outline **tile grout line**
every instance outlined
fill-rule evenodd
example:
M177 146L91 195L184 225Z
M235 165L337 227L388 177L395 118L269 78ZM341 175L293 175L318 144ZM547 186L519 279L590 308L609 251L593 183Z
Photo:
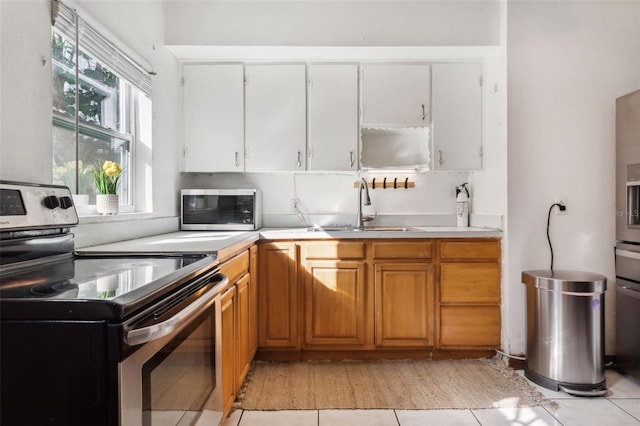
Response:
M394 417L395 415L396 421L398 426L401 426L397 413L397 410L395 409L393 409Z
M484 426L480 420L478 418L475 413L473 409L468 409L468 411L470 411L472 415L478 424L478 425L483 426Z
M606 398L613 406L622 411L630 416L639 423L640 423L640 419L639 419L630 413L622 407L613 402L612 399ZM628 398L631 399L636 399L634 398Z
M548 409L547 408L545 405L541 404L541 406L554 420L560 424L560 426L564 426L564 424ZM557 403L558 405L559 406L559 403L553 399L548 398L544 398L548 401ZM559 409L561 407L557 408Z

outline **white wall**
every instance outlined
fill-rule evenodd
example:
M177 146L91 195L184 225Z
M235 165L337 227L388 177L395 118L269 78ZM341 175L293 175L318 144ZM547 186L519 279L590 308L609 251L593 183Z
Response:
M167 43L171 45L234 46L462 46L495 45L499 43L499 0L477 0L455 1L445 0L417 1L331 1L306 0L302 1L243 1L167 0Z
M39 182L52 182L51 141L51 42L49 0L1 0L0 5L0 178L10 180L19 180Z
M0 50L1 54L0 81L0 179L39 182L52 182L51 138L51 95L50 0L0 0ZM176 216L179 186L178 135L178 69L176 59L164 45L164 8L161 0L143 1L69 0L68 4L77 6L92 21L111 32L139 56L151 64L157 75L153 77L153 186L154 216ZM96 236L123 235L120 229L129 225L120 217L117 222L101 224L92 226L91 234ZM136 229L143 233L144 226L137 222ZM84 226L77 227L77 233L83 234ZM82 238L89 243L93 240Z
M510 288L509 299L505 301L512 308L503 323L506 328L509 353L522 353L525 348L525 294L520 275L525 270L549 268L550 257L546 234L547 212L556 195L567 196L567 215L551 215L551 237L555 255L554 268L593 271L607 276L609 289L606 295L606 354L613 354L615 349L615 305L613 248L615 241L614 219L605 213L615 209L614 181L615 145L615 98L640 88L640 2L613 1L589 2L566 2L508 1L508 101L509 109L508 132L508 214L509 274L504 284Z

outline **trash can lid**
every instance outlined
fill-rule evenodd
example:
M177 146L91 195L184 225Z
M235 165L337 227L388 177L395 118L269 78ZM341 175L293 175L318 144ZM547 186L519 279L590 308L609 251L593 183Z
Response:
M537 288L551 291L555 291L571 293L600 293L606 291L606 277L600 274L582 271L560 270L532 270L532 271L522 271L522 282L526 285L532 285Z

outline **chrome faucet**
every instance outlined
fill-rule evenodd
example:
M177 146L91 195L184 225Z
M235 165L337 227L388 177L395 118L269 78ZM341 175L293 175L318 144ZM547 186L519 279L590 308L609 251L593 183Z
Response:
M373 220L376 216L363 216L362 211L363 200L362 199L362 195L363 189L365 194L364 201L364 205L369 206L371 205L371 201L366 180L363 177L359 183L358 194L357 223L355 228L362 230L364 227L364 223Z

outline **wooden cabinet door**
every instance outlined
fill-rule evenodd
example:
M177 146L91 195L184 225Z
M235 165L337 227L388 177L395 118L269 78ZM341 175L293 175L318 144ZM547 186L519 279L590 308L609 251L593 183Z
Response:
M250 264L249 269L250 273L249 290L249 345L250 359L253 359L258 347L258 275L258 247L255 245L249 249L250 257Z
M474 170L482 168L483 121L482 116L482 64L478 63L433 64L433 122L434 170Z
M242 64L185 64L183 68L183 110L184 142L184 172L227 172L244 170L244 72Z
M297 282L297 248L295 243L281 242L263 244L259 246L259 287L258 291L259 303L258 315L259 319L259 346L267 348L284 348L299 349L297 303L298 299Z
M430 65L414 64L368 64L362 66L362 84L363 126L387 124L399 124L425 126L430 123L431 85Z
M424 347L433 345L434 315L434 265L424 263L377 263L375 267L375 340L376 346L401 346Z
M501 315L499 306L451 306L442 306L440 312L440 346L456 347L463 348L500 348Z
M458 262L454 263L442 263L440 269L440 302L445 303L492 303L499 304L501 296L500 281L501 271L500 264L493 262L485 262L463 263Z
M365 263L356 261L305 261L304 276L305 345L345 345L352 346L363 345L365 340Z
M236 287L232 286L221 296L221 305L222 359L222 399L224 416L229 412L235 400L236 394L236 341L235 330L236 326L235 303Z
M245 274L240 280L236 282L236 331L236 374L237 376L235 389L239 389L249 370L253 355L250 351L250 278L249 274Z
M358 66L354 64L314 64L309 66L308 108L309 112L308 122L309 126L309 170L358 170Z
M306 69L304 64L255 64L247 65L245 70L246 76L245 116L246 124L246 171L296 171L305 170L306 150Z

